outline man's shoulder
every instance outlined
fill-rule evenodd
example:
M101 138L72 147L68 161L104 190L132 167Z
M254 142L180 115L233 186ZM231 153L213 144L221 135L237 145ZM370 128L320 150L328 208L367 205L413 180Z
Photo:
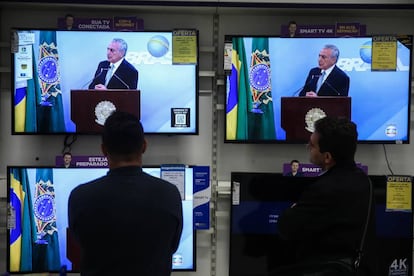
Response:
M82 183L77 186L72 190L71 194L78 194L78 195L82 194L86 194L90 192L92 190L99 187L101 183L105 181L105 176L102 176L102 177L92 180L88 182Z
M152 175L145 172L143 172L143 177L146 179L144 180L153 183L155 183L159 185L171 187L170 186L176 187L173 184L165 180L158 177Z
M348 179L359 179L357 178L367 179L368 177L362 170L355 166L335 166L320 176L319 175L319 179L323 182L328 181L332 181L330 180L335 179L335 181L342 182L346 182L350 180Z
M162 192L166 194L178 194L179 196L179 191L177 186L165 180L151 175L144 172L143 175L145 183L149 186L160 192Z
M332 72L338 75L340 75L344 77L349 78L347 74L340 68L336 65L335 65Z
M105 67L105 68L109 67L109 61L105 60L104 60L100 62L98 66L101 67Z
M137 69L129 62L125 59L124 59L121 64L120 66L124 66L127 67L132 70L137 71Z
M311 68L310 73L315 74L319 74L321 70L319 67L313 67L315 68Z

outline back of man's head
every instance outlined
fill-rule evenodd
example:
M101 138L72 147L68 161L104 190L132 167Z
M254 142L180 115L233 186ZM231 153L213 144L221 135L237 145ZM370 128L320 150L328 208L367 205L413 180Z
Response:
M332 156L336 163L343 163L347 162L354 161L354 158L357 146L357 140L358 134L356 124L345 118L324 117L315 122L315 131L319 136L319 147L321 153L326 152L330 152Z
M139 120L136 116L129 113L119 111L115 111L106 119L103 130L102 137L102 143L106 150L110 158L125 159L129 159L128 156L132 156L143 151L144 139L144 135L143 128Z

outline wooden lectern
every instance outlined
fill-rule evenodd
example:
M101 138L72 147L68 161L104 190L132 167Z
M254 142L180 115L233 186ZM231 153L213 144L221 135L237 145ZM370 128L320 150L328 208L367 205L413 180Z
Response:
M100 133L103 127L103 124L106 118L114 109L128 112L133 114L140 118L140 90L126 90L114 89L112 90L71 90L71 119L76 125L76 133L87 134L95 134Z
M313 122L325 116L344 117L351 119L351 97L340 97L328 96L326 97L281 97L281 127L286 131L286 140L290 142L304 143L308 142L310 136L313 131Z

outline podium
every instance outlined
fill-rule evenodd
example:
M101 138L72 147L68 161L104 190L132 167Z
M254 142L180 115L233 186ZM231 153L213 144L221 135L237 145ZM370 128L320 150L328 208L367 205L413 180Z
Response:
M290 142L305 143L308 141L310 136L313 131L313 123L322 117L326 116L351 118L351 97L339 97L328 96L324 97L281 97L281 127L286 131L286 140Z
M76 125L76 133L85 134L96 134L101 132L105 120L115 109L131 113L140 118L140 90L127 90L113 89L111 90L71 90L71 119Z

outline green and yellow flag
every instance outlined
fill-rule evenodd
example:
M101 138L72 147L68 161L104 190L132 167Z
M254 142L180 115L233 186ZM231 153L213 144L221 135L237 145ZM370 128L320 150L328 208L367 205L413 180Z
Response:
M11 227L10 232L10 264L9 262L10 272L28 272L32 271L32 260L33 248L36 238L36 229L34 220L32 199L29 182L26 169L15 168L10 171L10 207L14 215L14 227Z
M254 140L272 140L276 138L273 105L271 89L271 72L268 42L268 38L253 37L252 42L252 52L249 72L250 88L252 100L252 107L249 111L249 139Z
M37 124L39 132L65 132L64 113L62 99L62 92L60 86L60 73L58 49L56 39L56 31L40 31L39 52L39 60L37 65L40 88L40 93L37 91L36 95L41 95L37 99Z
M58 232L56 221L56 216L55 195L53 179L53 173L52 169L46 168L38 168L36 171L36 183L35 194L34 211L37 233L37 239L35 243L34 257L33 261L36 266L35 271L59 271L61 267Z
M249 87L248 68L243 38L233 38L232 41L233 48L232 49L232 69L231 74L228 79L229 84L226 109L226 134L227 140L243 140L248 139L248 123L246 110L251 109L251 103Z

